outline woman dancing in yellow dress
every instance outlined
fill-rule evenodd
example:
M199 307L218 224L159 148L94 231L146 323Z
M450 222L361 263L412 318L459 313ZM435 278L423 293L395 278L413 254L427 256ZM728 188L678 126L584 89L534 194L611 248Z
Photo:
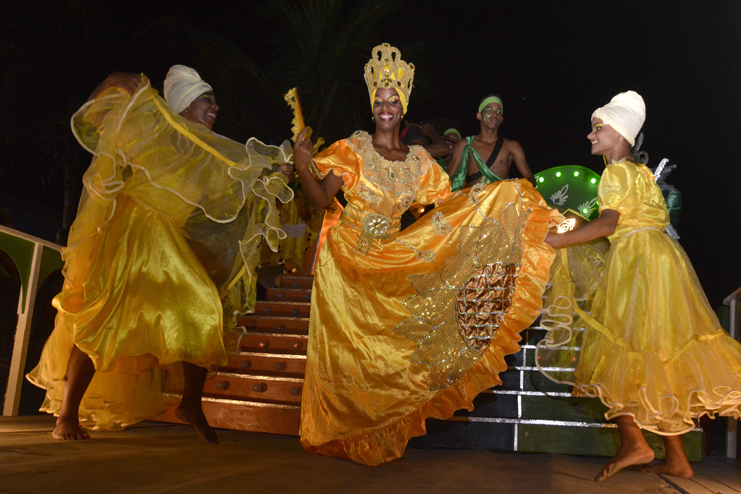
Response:
M680 245L664 231L670 223L664 199L651 171L631 158L631 148L645 118L645 105L639 94L629 91L615 96L609 104L596 110L592 116L592 130L588 136L592 154L604 156L607 163L598 188L600 217L580 228L563 234L549 234L545 241L558 248L607 236L611 243L601 283L595 292L590 315L577 310L585 322L585 330L578 344L567 327L565 338L559 327L539 346L539 350L558 350L558 341L568 347L581 347L574 376L575 389L589 396L597 396L609 408L605 418L616 420L621 440L619 451L594 479L601 481L627 466L652 462L654 454L640 431L644 429L661 435L666 448L666 463L645 469L652 472L690 478L693 474L681 444L680 435L695 428L694 420L703 415L719 415L739 418L741 405L741 346L722 329L707 300L689 260ZM543 353L538 365L548 368L547 353ZM571 294L572 307L578 308Z
M301 444L308 452L345 458L367 465L377 465L402 456L409 438L424 434L426 417L449 418L458 408L472 409L472 400L479 392L501 383L498 374L506 369L503 356L519 351L519 333L540 314L541 297L554 251L543 243L552 213L527 180L511 180L451 193L448 175L421 146L405 146L398 136L412 86L414 66L403 61L399 50L386 44L375 47L365 72L376 129L372 135L361 131L330 146L312 160L313 143L300 133L295 146L296 167L304 191L318 208L328 205L342 188L348 203L338 223L329 230L317 264L312 295L307 364L301 412ZM434 210L400 233L400 217L413 203L438 204Z
M219 441L208 424L200 404L207 369L227 363L223 332L235 313L249 310L254 304L259 245L264 237L274 245L283 233L274 206L276 197L287 202L292 194L280 177L269 175L270 164L263 156L211 131L219 109L212 90L193 69L178 64L170 69L164 85L165 103L142 75L116 73L108 77L73 117L73 130L80 143L95 156L84 177L84 190L76 219L71 228L68 245L63 251L65 284L53 302L58 311L55 328L46 344L39 364L29 375L30 381L48 390L42 410L59 415L52 435L57 439L89 439L86 429L116 429L163 412L159 366L176 369L182 363L185 391L175 415L195 428L207 442Z

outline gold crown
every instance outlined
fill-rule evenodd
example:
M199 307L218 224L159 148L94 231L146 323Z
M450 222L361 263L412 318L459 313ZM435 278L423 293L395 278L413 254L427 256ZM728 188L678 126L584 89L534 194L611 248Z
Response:
M392 88L397 90L400 94L403 104L405 112L407 103L412 89L412 84L414 73L414 65L406 62L402 60L400 51L396 48L391 46L386 42L373 48L371 60L365 66L365 79L371 99L373 99L375 91L380 88Z

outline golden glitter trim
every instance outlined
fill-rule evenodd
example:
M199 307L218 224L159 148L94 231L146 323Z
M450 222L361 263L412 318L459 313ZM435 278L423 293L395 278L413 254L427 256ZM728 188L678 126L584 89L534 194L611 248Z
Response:
M437 256L435 252L430 250L426 250L424 251L417 251L416 257L427 262L431 262L435 260Z
M446 259L442 271L423 275L416 275L409 278L417 294L403 302L412 315L395 328L396 332L417 342L418 346L410 360L415 363L429 366L428 388L433 391L445 388L461 378L481 357L488 347L511 305L523 252L523 237L530 211L524 211L518 215L516 205L512 203L506 207L498 219L486 218L479 227L465 226L460 228L460 238L456 245L456 254Z
M350 204L343 210L340 221L351 227L356 228L361 231L359 238L354 247L357 252L367 255L375 239L387 239L400 231L400 218L392 218L381 214L373 213L368 213Z
M445 219L444 214L440 211L433 213L431 220L432 225L437 235L442 236L448 235L451 231L451 227L449 223Z
M471 187L470 191L469 196L473 204L478 204L479 200L478 201L478 196L482 190L486 187L487 184L481 183L477 183L477 184Z

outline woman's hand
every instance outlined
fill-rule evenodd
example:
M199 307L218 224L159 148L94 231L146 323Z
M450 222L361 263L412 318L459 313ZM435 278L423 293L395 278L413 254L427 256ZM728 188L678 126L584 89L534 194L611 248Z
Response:
M131 73L115 72L108 76L106 80L108 84L108 87L116 87L122 89L130 94L134 93L141 82L141 75Z
M295 168L300 172L307 169L313 155L313 144L309 138L306 138L307 128L304 128L298 135L294 147Z
M617 210L605 208L601 211L599 217L576 229L560 234L556 234L548 232L544 241L555 248L563 248L575 244L590 241L601 237L610 235L615 231L620 219L620 214Z
M289 183L293 180L294 176L295 169L293 163L288 163L281 165L278 170L281 174L283 174L287 179Z
M333 203L334 197L339 191L344 183L343 177L329 171L323 179L319 179L313 175L309 168L313 155L313 145L310 139L306 138L307 129L303 129L298 135L294 147L294 153L295 167L303 190L314 206L318 209L322 209Z
M90 100L94 99L104 91L110 88L114 87L122 89L130 94L134 93L141 82L141 75L131 73L115 72L111 74L94 90L89 99Z

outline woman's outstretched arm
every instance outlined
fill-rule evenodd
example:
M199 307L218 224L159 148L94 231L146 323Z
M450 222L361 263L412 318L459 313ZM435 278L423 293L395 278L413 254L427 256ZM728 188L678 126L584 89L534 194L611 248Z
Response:
M102 82L97 86L91 95L88 100L91 100L95 98L104 91L112 87L117 87L122 89L131 94L133 94L136 89L139 85L141 81L141 75L131 73L115 72L111 74Z
M620 218L620 214L617 210L609 209L604 209L598 218L577 229L562 234L548 233L544 241L555 248L559 248L596 239L605 236L609 235L615 231Z
M309 168L310 163L313 155L313 145L310 139L306 138L307 129L304 129L298 134L294 148L295 167L299 177L303 190L314 206L320 209L324 208L332 204L335 196L339 191L343 184L343 179L333 173L328 173L324 179L320 181L314 177Z

